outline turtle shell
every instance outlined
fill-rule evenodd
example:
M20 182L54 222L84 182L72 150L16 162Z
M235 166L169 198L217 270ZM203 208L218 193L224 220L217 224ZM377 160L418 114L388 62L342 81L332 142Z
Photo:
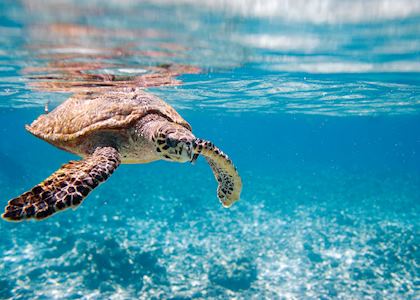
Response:
M37 118L31 125L27 125L26 129L36 136L50 142L64 142L73 141L88 135L96 131L127 128L141 118L148 114L153 113L160 115L191 130L191 126L169 105L158 97L138 89L126 89L128 90L109 91L105 93L90 93L78 94L71 97L52 111Z

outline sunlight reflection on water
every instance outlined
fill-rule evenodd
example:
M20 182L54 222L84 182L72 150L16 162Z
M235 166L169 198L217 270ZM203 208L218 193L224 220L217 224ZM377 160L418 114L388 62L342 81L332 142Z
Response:
M417 113L420 99L418 91L419 53L419 5L417 1L390 2L385 0L364 1L314 1L309 5L304 1L220 1L206 2L199 6L193 1L148 1L144 2L130 1L101 3L64 0L59 3L47 1L38 2L22 1L22 9L5 9L6 18L17 22L0 27L6 47L16 47L12 55L3 51L0 70L3 74L1 81L2 94L11 99L0 104L2 107L43 105L50 94L39 94L35 97L21 86L30 79L29 85L44 91L76 92L84 87L97 89L133 84L147 87L179 84L179 80L162 75L150 81L150 72L159 73L156 68L162 65L184 65L214 76L188 77L189 87L181 91L183 100L162 90L162 94L171 98L173 104L189 109L212 107L224 110L259 110L263 112L280 112L337 115L357 115ZM228 72L234 67L246 76L239 78ZM196 101L198 94L203 99L212 94L220 99ZM65 17L55 9L59 6L69 12ZM185 69L172 75L184 74L190 72ZM203 93L196 93L204 83ZM25 79L20 78L20 73L25 73ZM395 88L400 82L404 87ZM352 73L353 77L341 76ZM295 88L296 81L302 86Z

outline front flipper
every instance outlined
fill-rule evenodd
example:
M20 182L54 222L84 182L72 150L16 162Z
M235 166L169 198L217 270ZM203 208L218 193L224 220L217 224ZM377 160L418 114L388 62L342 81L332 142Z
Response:
M26 219L34 218L39 220L50 216L56 212L63 210L70 207L77 207L90 192L102 182L106 180L120 164L120 156L117 150L111 147L105 147L101 148L97 148L93 154L80 161L71 161L64 165L45 180L20 196L9 201L2 216L5 219L9 221L20 221Z
M224 207L229 207L239 199L242 187L242 181L235 167L232 162L228 157L228 156L210 142L199 139L196 139L193 145L193 149L194 155L193 159L194 161L199 154L205 156L218 182L218 187L217 194L219 199Z

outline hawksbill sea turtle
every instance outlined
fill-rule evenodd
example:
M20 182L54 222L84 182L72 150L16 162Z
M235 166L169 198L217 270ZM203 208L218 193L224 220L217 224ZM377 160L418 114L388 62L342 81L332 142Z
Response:
M80 161L71 161L64 165L42 182L20 196L9 201L2 216L5 220L16 221L31 219L43 219L65 209L78 207L91 191L108 178L120 164L145 163L160 160L175 162L194 162L200 154L204 156L209 164L218 183L217 195L224 207L229 207L239 199L242 187L242 181L231 159L212 143L195 137L189 124L169 105L161 99L138 88L125 88L104 92L75 94L49 113L42 115L25 128L32 134L59 148L82 157Z

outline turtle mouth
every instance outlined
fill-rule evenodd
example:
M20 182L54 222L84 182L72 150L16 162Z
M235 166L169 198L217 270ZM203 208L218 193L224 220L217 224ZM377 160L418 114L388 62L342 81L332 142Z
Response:
M197 140L199 139L196 139L192 141L192 144L190 150L191 158L190 162L193 164L195 164L196 161L200 154L200 153L196 151L197 145Z
M189 157L190 157L190 161L193 165L197 159L199 155L199 154L194 152L194 148L193 144L189 143L187 143L187 148L188 148L187 152Z

